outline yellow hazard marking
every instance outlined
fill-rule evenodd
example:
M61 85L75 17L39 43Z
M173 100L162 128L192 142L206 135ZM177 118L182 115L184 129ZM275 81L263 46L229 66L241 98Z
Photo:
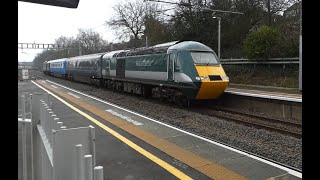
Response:
M33 81L30 81L54 97L72 109L88 119L96 124L100 127L108 132L129 146L138 152L154 162L178 178L187 180L192 179L192 178L188 176L176 168L167 163L149 152L145 150L128 139L118 133L100 122L89 115L83 112L70 104L48 90Z

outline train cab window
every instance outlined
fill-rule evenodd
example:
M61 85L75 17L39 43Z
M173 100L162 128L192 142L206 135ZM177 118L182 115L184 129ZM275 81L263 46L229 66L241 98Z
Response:
M191 55L193 60L195 64L209 65L219 64L218 59L212 52L191 52Z

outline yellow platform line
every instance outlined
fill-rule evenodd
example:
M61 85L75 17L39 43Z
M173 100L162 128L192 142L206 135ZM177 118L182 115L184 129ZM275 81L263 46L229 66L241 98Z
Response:
M70 104L51 92L33 81L30 81L54 97L72 109L88 119L96 124L100 127L114 136L135 150L149 159L168 171L169 172L178 178L187 180L192 179L192 178L188 176L176 168L167 163L149 152L145 150L128 139L118 133L100 122L89 115L83 112Z
M247 178L222 166L187 150L182 148L177 145L170 142L142 129L128 122L94 106L84 102L83 100L77 99L63 92L53 88L48 85L42 84L45 87L54 92L58 95L83 108L107 121L127 132L132 135L140 139L169 155L180 161L204 174L213 179L221 180L228 180L233 179L238 180L247 179ZM39 81L40 83L43 81Z

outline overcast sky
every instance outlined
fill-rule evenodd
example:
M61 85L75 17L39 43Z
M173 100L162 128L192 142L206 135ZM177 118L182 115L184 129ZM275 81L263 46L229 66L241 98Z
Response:
M105 21L109 20L113 13L113 7L117 0L80 0L77 9L59 7L25 2L18 1L18 43L54 43L55 39L61 36L74 37L78 34L78 28L84 28L88 29L91 28L102 35L103 39L109 42L116 42L117 40L113 31L104 25ZM18 60L22 62L25 61L32 61L37 54L43 50L19 49L18 52Z

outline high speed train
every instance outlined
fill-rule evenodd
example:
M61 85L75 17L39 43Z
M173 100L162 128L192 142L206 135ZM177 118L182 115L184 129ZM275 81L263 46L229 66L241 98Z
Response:
M156 45L151 47L128 50L121 50L73 57L47 61L43 65L43 72L54 76L63 77L75 81L83 82L114 89L115 90L138 94L148 97L150 96L177 102L185 102L189 103L189 100L216 99L225 91L229 83L229 79L224 70L215 52L207 46L199 42L191 41L175 41Z

